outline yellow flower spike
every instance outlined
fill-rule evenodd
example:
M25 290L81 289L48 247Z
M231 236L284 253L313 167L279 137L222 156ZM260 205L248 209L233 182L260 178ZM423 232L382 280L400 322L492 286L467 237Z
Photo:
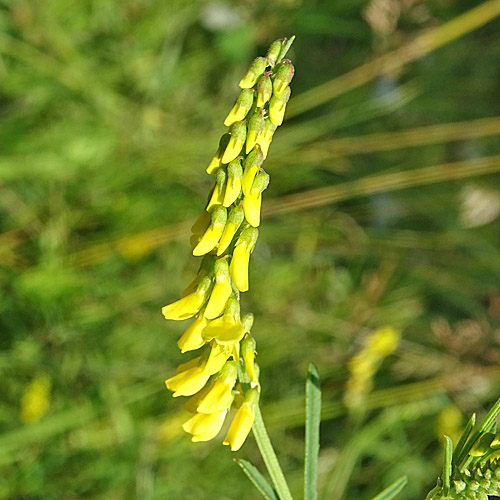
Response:
M207 342L214 339L216 343L229 348L231 353L233 345L241 340L245 332L240 317L240 311L239 300L232 296L228 301L223 316L211 321L206 327L202 333L202 335Z
M273 124L269 118L266 118L264 128L257 140L257 143L260 145L264 159L266 158L272 139L274 133L277 127Z
M246 219L250 225L257 228L260 224L260 217L262 197L262 193L267 187L269 183L269 175L262 171L257 174L248 195L243 198L243 207Z
M290 97L291 91L289 85L280 98L274 95L271 98L269 106L269 117L272 123L277 126L281 125L283 121L287 103Z
M258 229L249 226L244 229L237 240L230 265L230 273L232 281L240 292L248 291L248 273L249 257L255 246L258 236Z
M231 447L231 451L235 451L239 450L245 441L254 423L256 406L258 404L259 396L259 391L256 389L249 389L245 395L244 402L238 410L233 420L226 436L223 442L224 445L228 445Z
M227 209L220 205L215 207L212 213L211 223L209 227L202 237L197 245L193 250L193 256L201 256L209 252L215 248L221 238L227 219Z
M243 163L244 169L242 180L242 191L245 196L249 194L253 184L255 177L259 170L264 160L264 157L261 150L260 146L256 145L251 152L246 158Z
M198 413L192 417L182 425L183 429L188 433L192 434L192 442L199 442L208 441L217 436L221 429L227 413L227 409L223 411L211 414Z
M247 154L252 150L257 143L258 138L264 129L265 121L262 108L256 110L250 118L248 122L248 126L246 142L246 146L245 150Z
M227 178L227 173L225 168L219 168L216 174L216 183L206 209L207 212L213 212L214 208L223 204L224 194L226 190Z
M239 83L240 88L244 89L253 87L257 81L260 75L262 75L268 66L269 62L265 57L259 57L254 60L244 76Z
M206 343L201 334L204 329L207 325L208 321L204 315L201 311L200 314L191 324L179 339L177 342L177 344L182 353L197 349L201 347Z
M246 372L253 383L257 385L258 381L257 374L255 368L255 352L256 344L254 339L250 335L246 335L241 344L241 354L243 358Z
M256 106L260 108L266 104L272 96L273 90L273 85L270 78L269 73L266 73L260 77L257 83L257 93Z
M231 126L234 122L243 120L246 116L250 110L253 104L254 94L255 91L252 89L243 89L240 94L235 104L227 116L224 122L224 126Z
M190 396L196 393L202 389L209 379L209 375L204 372L201 366L196 365L180 372L165 381L167 388L174 393L172 397L186 396Z
M198 285L195 291L172 303L162 308L162 313L166 319L177 320L183 320L191 317L198 313L208 298L212 285L212 280L208 277L204 277Z
M212 291L211 295L204 313L205 318L209 319L213 319L221 315L232 292L232 287L227 259L223 258L216 260L214 267L215 279L215 285Z
M212 343L207 361L205 363L203 366L203 370L205 374L209 375L213 375L219 372L231 354L231 348L226 347L228 346L221 345L214 341Z
M240 195L241 191L241 187L242 179L243 172L240 160L236 159L229 163L227 170L227 179L223 202L222 201L223 206L228 207L234 203Z
M230 128L230 132L231 136L229 142L223 155L221 160L224 165L235 159L241 152L246 139L247 131L246 123L243 121L239 121L232 124Z
M227 361L211 386L210 390L204 394L204 396L200 399L196 410L200 413L210 414L229 409L232 403L234 397L232 391L237 379L237 368L235 362L231 361Z
M222 165L221 159L223 154L226 149L230 139L230 134L226 133L220 139L218 148L215 154L206 170L207 174L212 174L216 172Z
M227 222L217 248L217 256L222 255L230 245L236 232L239 228L244 219L244 212L242 206L237 206L232 208L228 216Z

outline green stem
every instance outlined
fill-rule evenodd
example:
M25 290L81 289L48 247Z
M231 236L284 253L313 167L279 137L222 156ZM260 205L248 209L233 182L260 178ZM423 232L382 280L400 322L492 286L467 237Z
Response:
M252 428L257 444L273 483L280 500L293 500L292 496L285 478L278 461L263 421L259 406L256 406L255 420Z

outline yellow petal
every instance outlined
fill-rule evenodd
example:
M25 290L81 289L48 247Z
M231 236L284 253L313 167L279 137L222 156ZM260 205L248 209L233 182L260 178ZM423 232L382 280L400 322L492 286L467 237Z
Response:
M185 363L181 364L177 367L176 374L178 374L189 369L200 365L201 356L199 356Z
M204 314L205 317L209 319L213 319L219 316L223 313L226 303L232 292L232 288L228 278L227 280L222 280L216 283L214 287L206 308Z
M231 279L240 292L247 291L249 287L248 274L250 251L245 243L241 243L235 247L230 265L230 271Z
M227 314L210 322L204 330L202 334L207 341L214 339L219 344L230 347L235 343L240 341L244 334L244 327L239 319L236 320Z
M255 165L245 168L242 179L242 190L244 195L246 196L250 193L254 179L259 170L259 167Z
M252 192L248 195L244 197L243 202L243 208L245 213L245 217L249 224L257 228L260 224L260 216L262 196L260 192L256 192Z
M209 225L211 220L211 216L208 212L204 210L196 220L191 228L191 232L194 234L199 234L200 236L205 232Z
M197 366L181 372L165 381L167 387L170 391L174 392L173 397L183 396L190 396L198 392L206 383L208 381L209 375L205 374L203 370L200 367Z
M192 435L192 442L207 441L213 439L219 432L224 422L227 410L211 414L196 414L183 424L183 429Z
M244 141L238 138L231 137L228 145L223 155L221 160L223 164L226 164L238 157L243 147Z
M257 142L259 133L258 131L251 129L249 129L247 134L246 143L246 148L245 150L247 154L251 151Z
M255 413L252 406L244 404L237 412L233 420L226 436L223 442L224 445L230 445L232 451L236 451L240 449L247 437L252 427L255 417Z
M219 378L209 392L203 397L198 406L197 411L200 413L213 413L228 409L231 405L233 399L232 388L235 381L225 381Z
M193 256L200 256L204 255L214 249L220 239L222 235L223 229L220 225L216 225L208 228L197 245L193 250Z
M198 318L195 319L178 340L177 344L182 353L200 348L205 344L205 341L201 335L202 331L206 326L208 322L204 315L200 314Z
M213 387L215 383L216 379L212 379L197 393L189 398L184 405L184 407L188 412L193 413L197 413L199 405L203 399L210 391Z
M212 195L206 209L207 212L211 212L213 208L214 208L219 205L222 205L224 198L224 191L223 186L219 185L221 184L216 184L212 193Z
M223 206L228 207L237 199L240 194L241 190L242 183L241 178L233 178L228 180L224 196L223 203L222 201Z
M218 244L217 251L217 257L223 254L229 246L236 232L237 227L234 223L228 222L225 227L220 240Z
M178 300L162 308L162 313L166 319L179 320L187 319L198 313L205 301L205 295L195 292L193 292Z
M219 372L231 354L231 350L226 348L226 347L215 342L214 342L209 356L203 368L203 372L207 375L212 375Z

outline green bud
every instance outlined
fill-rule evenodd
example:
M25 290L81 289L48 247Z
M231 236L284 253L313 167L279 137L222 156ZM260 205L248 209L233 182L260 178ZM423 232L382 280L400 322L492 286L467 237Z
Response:
M467 485L464 481L460 480L455 480L457 481L453 481L454 485L455 492L458 494L462 493L465 489L466 489Z
M233 296L228 299L225 309L224 314L227 314L239 318L240 314L240 303L238 299Z
M270 181L270 177L266 172L262 171L260 171L256 176L254 181L252 185L251 191L252 193L256 192L261 193L268 187Z
M269 117L272 123L277 126L281 125L283 121L287 103L290 97L291 91L290 87L288 86L280 97L273 95L271 98L269 106ZM247 141L248 144L248 138Z
M475 480L473 480L469 483L468 488L469 490L474 492L478 490L480 486L479 482Z
M221 159L222 164L226 164L235 159L240 153L242 149L246 139L247 131L246 123L243 121L239 121L232 124L230 128L230 132L231 136L228 144Z
M259 233L258 229L249 225L241 232L238 238L236 244L237 245L241 244L245 244L247 248L251 251L253 251L257 241Z
M226 223L227 219L227 212L226 208L220 205L216 207L215 207L212 213L211 224L211 226L216 227L224 227Z
M273 124L269 118L265 118L265 125L263 130L259 136L257 141L261 148L264 158L266 158L273 136L277 126Z
M245 332L250 333L252 327L254 322L254 315L251 313L247 313L249 314L246 314L242 322L245 329Z
M260 108L266 103L268 102L272 95L273 91L273 84L268 73L266 73L259 78L257 85L257 95L256 106Z
M215 276L218 281L231 278L230 277L229 270L229 266L226 258L220 258L215 261L214 268L214 272Z
M222 164L221 159L223 154L226 149L230 139L230 134L226 133L221 138L219 142L219 146L215 154L206 170L206 172L210 174L215 173L219 169Z
M258 79L265 71L267 67L268 63L267 59L263 57L257 57L252 63L250 67L247 72L241 80L239 84L240 88L244 89L248 89L254 86Z
M252 388L245 393L244 399L244 403L254 406L258 404L260 397L260 393L258 389Z
M274 66L279 59L283 46L283 40L287 40L285 39L280 39L275 41L270 45L270 46L266 55L266 57L271 65L272 66Z
M227 174L225 168L218 168L216 175L216 182L206 209L207 212L212 212L215 206L222 205L223 203L226 185Z
M224 121L224 125L229 126L233 124L234 122L243 120L250 110L252 108L255 90L251 89L243 89L240 94L236 102Z
M248 124L248 129L246 141L246 153L248 154L254 147L257 142L259 135L264 129L265 125L265 120L264 115L262 109L257 109L255 113L250 117Z
M294 73L294 69L293 65L290 60L286 59L276 66L274 75L273 88L274 94L279 97L283 94L293 77Z
M281 61L285 56L293 43L295 39L295 35L294 35L288 39L283 39L282 44L282 48L278 59L277 62Z
M224 365L220 372L220 373L217 378L222 378L226 380L232 380L236 381L237 375L237 367L235 362L233 361L227 361Z

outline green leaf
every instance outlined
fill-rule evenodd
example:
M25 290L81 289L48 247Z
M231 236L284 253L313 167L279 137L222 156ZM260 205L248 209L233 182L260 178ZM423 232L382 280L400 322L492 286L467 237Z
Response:
M474 413L469 420L458 442L453 456L452 465L458 465L461 461L463 459L462 452L464 449L465 444L470 435L471 432L476 422L476 414Z
M443 436L445 437L444 450L444 459L442 480L443 482L443 491L444 495L448 495L450 487L450 481L452 470L453 445L452 440L447 436Z
M407 476L403 476L398 479L371 500L391 500L403 489L407 482Z
M241 467L244 472L257 489L263 496L267 500L279 500L275 492L271 486L261 473L259 472L257 468L247 461L240 459L235 459L236 463Z
M305 453L304 476L304 500L316 500L318 495L317 490L318 463L319 443L319 438L321 415L321 393L318 370L311 362L308 368L308 374L306 384L306 411L305 434Z

